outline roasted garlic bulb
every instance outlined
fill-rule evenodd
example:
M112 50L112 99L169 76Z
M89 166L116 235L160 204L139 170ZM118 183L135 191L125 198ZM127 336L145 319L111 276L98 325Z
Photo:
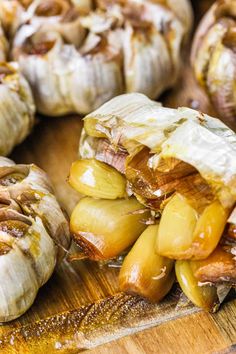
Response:
M70 239L68 223L52 191L51 185L45 173L35 165L16 165L11 160L1 157L0 160L0 272L1 276L0 291L1 295L0 308L0 322L10 321L22 315L32 304L40 287L49 279L55 267L56 263L62 259L65 251L70 246Z
M17 63L11 63L1 62L0 65L0 155L6 155L10 153L14 146L22 142L25 137L29 134L34 123L35 108L31 91L29 84L20 72Z
M236 37L236 0L220 0L215 2L201 22L196 33L192 49L191 59L196 78L199 83L205 90L209 96L214 106L222 118L234 121L236 118L236 63L235 55Z
M175 271L181 288L193 303L209 311L216 311L231 287L236 281L236 274L234 270L235 238L230 234L235 232L235 212L232 212L236 199L236 134L219 120L188 108L171 109L165 108L141 94L136 93L117 96L84 118L84 129L81 136L79 154L81 158L72 165L69 177L70 184L80 193L89 196L80 201L72 214L70 224L74 239L88 257L94 260L106 260L128 252L120 271L119 281L121 290L138 294L152 301L160 301L169 291L174 281L173 268L176 260Z
M0 62L5 62L7 58L8 50L8 44L7 40L5 36L5 34L1 26L1 23L0 26Z
M14 36L12 51L13 58L18 61L22 71L32 87L38 111L49 116L58 116L73 112L85 114L92 111L111 98L124 92L142 92L152 98L156 98L165 90L173 86L177 79L181 65L182 47L185 43L190 31L192 22L192 12L188 0L174 1L138 1L133 0L123 1L97 1L94 9L88 1L50 0L33 0L24 10L24 22Z

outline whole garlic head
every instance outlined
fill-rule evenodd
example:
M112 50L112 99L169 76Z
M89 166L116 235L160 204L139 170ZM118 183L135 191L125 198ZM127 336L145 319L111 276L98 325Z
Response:
M221 117L229 121L234 121L236 117L236 0L219 0L214 3L201 22L195 36L192 49L191 58L192 65L195 73L196 79L205 90L209 96L214 106Z
M78 6L82 4L88 9L90 4L79 1L55 0L40 1L34 0L24 12L28 20L17 32L13 42L13 57L18 61L22 71L32 87L38 111L46 115L57 116L75 112L85 114L95 109L106 101L119 94L126 92L141 92L152 98L156 98L165 90L173 86L178 78L181 62L181 50L191 29L192 19L191 7L188 0L174 1L139 1L135 0L121 1L96 1L96 8L92 10L86 15L86 11L78 10ZM44 10L47 3L51 6Z
M4 322L12 320L23 314L32 304L40 287L49 279L55 267L57 261L61 260L64 254L64 250L69 248L70 242L70 235L67 221L52 191L52 188L45 172L34 165L15 165L13 161L0 157L0 271L1 277L0 292L1 296L0 309L0 322Z
M10 153L14 146L22 142L30 132L33 126L34 122L35 106L33 100L32 93L29 84L20 72L19 67L17 63L10 63L2 62L0 65L0 155L4 156Z

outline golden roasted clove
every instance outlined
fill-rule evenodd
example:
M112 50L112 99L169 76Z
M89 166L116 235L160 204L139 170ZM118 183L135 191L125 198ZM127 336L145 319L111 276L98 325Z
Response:
M75 242L80 245L83 251L87 254L90 259L97 260L102 260L114 258L134 243L146 227L144 220L150 216L150 212L144 209L144 206L139 203L135 198L126 199L108 200L100 199L96 200L92 198L86 197L79 201L71 216L70 226Z
M117 170L110 166L105 163L98 161L95 159L81 159L83 160L78 160L72 164L69 177L69 182L72 187L80 193L84 194L84 195L96 198L111 199L123 198L127 196L126 189L126 181L124 177Z
M149 299L151 301L158 302L168 293L172 286L175 279L173 269L174 261L159 255L155 253L155 244L158 225L153 225L147 227L147 228L138 239L124 260L119 276L120 289L125 292L137 294Z
M160 226L158 232L156 247L158 253L164 256L175 259L203 259L208 257L216 247L222 235L229 214L217 200L213 202L205 208L201 215L199 216L195 209L189 204L187 199L177 193L167 204L163 212L160 222Z
M216 312L218 309L220 304L219 299L217 295L217 289L212 285L205 285L199 286L198 281L195 277L193 269L195 263L191 261L182 260L178 260L175 264L175 270L177 279L181 288L184 293L195 305L204 309L210 312Z

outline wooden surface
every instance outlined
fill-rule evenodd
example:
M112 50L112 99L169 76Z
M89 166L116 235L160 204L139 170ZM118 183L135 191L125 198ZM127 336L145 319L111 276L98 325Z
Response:
M94 354L178 353L236 353L236 301L232 300L225 304L218 313L213 315L200 311L189 304L179 306L179 293L177 289L160 305L152 305L142 299L119 293L117 278L118 269L105 266L99 268L97 264L89 261L69 263L65 260L46 285L40 290L36 301L30 310L18 320L0 327L0 353L38 354L45 353L77 353L87 349ZM76 159L80 132L82 124L79 116L54 119L43 118L35 128L33 133L24 144L15 149L12 156L17 163L35 163L46 170L54 184L56 193L63 207L70 213L79 196L65 183L71 162ZM212 115L216 115L202 91L196 86L187 59L180 80L175 89L165 94L161 99L164 105L173 107L188 106L199 109ZM194 0L196 18L200 19L201 15L213 1L200 1Z

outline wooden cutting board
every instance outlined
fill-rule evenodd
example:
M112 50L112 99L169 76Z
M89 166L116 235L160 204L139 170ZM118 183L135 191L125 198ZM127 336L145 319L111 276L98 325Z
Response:
M236 353L236 300L229 300L217 314L211 315L202 311L183 301L178 289L173 289L172 293L160 305L153 305L140 298L120 293L117 278L119 269L105 265L100 267L96 263L88 261L79 261L71 263L64 261L58 268L48 283L40 290L37 298L31 309L20 319L0 327L0 353L36 354L71 353L77 353L89 348L91 353L112 353L116 354L131 353L161 353ZM61 118L41 118L32 135L20 146L13 151L12 158L19 163L36 163L48 173L55 187L56 196L69 214L79 198L78 194L69 187L66 181L71 162L77 158L78 143L82 125L81 118L77 116ZM207 98L194 81L187 58L178 86L164 95L161 99L164 105L172 107L187 106L199 109L209 114L216 115ZM195 0L193 4L197 21L213 1Z

